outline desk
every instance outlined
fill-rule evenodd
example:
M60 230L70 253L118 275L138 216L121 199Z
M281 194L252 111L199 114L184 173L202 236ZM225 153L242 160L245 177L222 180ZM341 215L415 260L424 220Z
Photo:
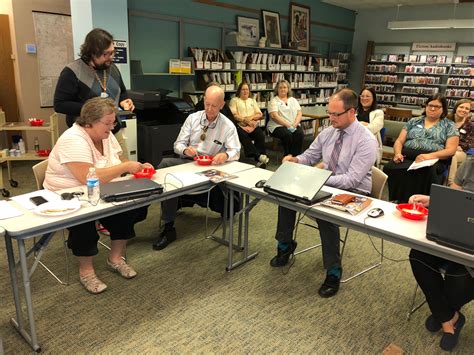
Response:
M303 114L302 120L314 120L315 124L314 131L314 136L315 138L318 134L321 126L321 121L328 118L329 117L327 114L326 110L326 106L324 107L318 106L314 106L312 107L306 107L302 108L302 116Z
M55 231L111 215L148 205L152 202L157 202L178 197L189 193L204 192L213 186L209 180L191 183L177 188L175 179L173 186L168 181L168 175L177 172L186 172L193 173L215 168L228 173L233 174L256 168L252 165L238 162L232 162L217 166L200 166L193 162L158 170L152 180L163 184L165 191L161 194L119 203L106 203L102 201L96 206L92 206L85 202L81 209L71 214L59 217L43 217L23 208L14 201L9 202L25 214L18 217L2 220L2 225L5 230L0 229L0 236L5 235L5 239L9 270L16 312L16 317L11 319L12 324L35 351L42 351L37 338L30 284L30 277L33 273L39 261L39 256L29 270L27 263L27 258L35 249L40 252L46 248ZM23 318L22 305L16 271L17 262L13 251L13 239L17 243L26 310L26 323ZM43 235L35 246L27 252L24 241L39 235ZM66 190L70 191L85 190L85 186ZM29 328L29 333L25 326L27 321Z
M463 252L440 245L426 239L426 219L421 221L415 221L402 218L397 210L395 204L374 198L370 208L379 207L385 212L384 216L377 218L366 218L366 210L354 216L346 212L319 205L309 206L269 195L261 189L255 188L255 183L262 179L267 179L272 175L271 171L257 168L251 171L242 172L238 178L227 181L226 185L230 192L238 192L256 199L250 203L256 204L260 200L265 200L307 215L314 218L318 218L365 233L382 238L389 241L438 256L474 268L474 256ZM244 218L244 245L248 245L248 218ZM346 192L341 190L325 186L322 190L336 194ZM233 234L229 233L229 238L232 243ZM237 267L240 263L233 266Z

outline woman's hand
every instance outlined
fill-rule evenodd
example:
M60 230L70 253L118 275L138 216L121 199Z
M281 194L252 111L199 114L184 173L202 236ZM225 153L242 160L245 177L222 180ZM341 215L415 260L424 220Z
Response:
M142 171L144 167L141 163L133 161L127 161L126 163L125 161L127 171L132 174Z
M458 151L462 152L463 151L462 147L458 145L457 150Z
M400 163L404 161L404 156L400 153L396 154L395 153L393 160L396 163Z
M416 158L415 162L420 162L432 159L434 158L430 155L432 154L419 154Z
M415 194L417 195L412 195L409 199L408 203L415 204L421 204L425 207L429 207L430 197L426 195L419 195Z

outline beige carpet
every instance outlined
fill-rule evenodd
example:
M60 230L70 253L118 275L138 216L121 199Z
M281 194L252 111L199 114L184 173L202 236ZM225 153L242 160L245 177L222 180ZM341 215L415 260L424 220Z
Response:
M323 300L316 293L324 277L320 248L300 255L290 270L270 268L269 261L275 253L276 205L262 202L252 211L250 247L260 252L256 259L229 273L225 271L227 248L204 237L204 208L184 209L177 221L178 240L162 251L152 251L151 244L158 227L159 204L151 206L147 220L137 226L138 237L131 242L127 251L128 259L140 273L134 280L125 280L105 268L107 252L102 247L96 259L96 272L110 288L103 294L94 296L87 293L78 282L76 261L70 257L71 285L59 286L43 269L38 269L32 280L33 298L39 339L44 353L347 353L380 354L392 342L409 353L420 354L442 353L438 345L441 334L431 334L424 329L424 321L430 312L425 305L409 321L405 319L415 285L408 262L384 261L383 266L342 286L338 296ZM4 243L0 247L0 334L6 354L28 353L32 351L8 322L14 311ZM343 262L345 277L378 258L367 236L352 232ZM472 303L464 309L467 320L456 353L472 354L474 347L474 308ZM30 163L14 163L14 175L21 185L11 193L19 194L33 189L34 183ZM60 273L65 270L59 235L53 241L44 259ZM302 226L298 235L299 247L309 246L319 240L316 230ZM406 259L409 249L385 242L385 255L395 259ZM219 220L214 214L211 222L214 227ZM375 245L380 246L380 239L373 238Z

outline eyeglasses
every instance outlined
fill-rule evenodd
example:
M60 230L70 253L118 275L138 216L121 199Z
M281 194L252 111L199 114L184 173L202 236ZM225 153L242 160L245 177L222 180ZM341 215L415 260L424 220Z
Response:
M327 111L326 112L329 117L338 117L346 113L351 109L353 108L351 107L349 108L344 111L340 113L331 112Z
M202 141L205 141L206 137L207 129L208 131L209 126L205 126L201 128L202 130L200 137L201 142Z
M442 107L441 105L437 105L429 104L428 103L427 108L435 110L441 109Z
M117 126L118 123L119 122L115 121L111 123L106 123L104 122L99 120L99 122L106 126L114 128Z
M113 57L115 54L115 50L111 50L113 51L104 51L102 54L102 56L107 57Z

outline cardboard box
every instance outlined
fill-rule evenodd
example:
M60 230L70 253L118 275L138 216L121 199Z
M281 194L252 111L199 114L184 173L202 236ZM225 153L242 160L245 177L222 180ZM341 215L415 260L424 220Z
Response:
M211 69L213 69L222 70L223 66L223 63L221 62L211 62Z
M179 59L170 59L169 62L169 73L174 73L178 74L181 73L181 60Z
M229 62L224 62L223 65L223 69L228 70L232 69L231 68L231 63Z
M205 61L204 64L204 69L211 69L211 62L209 61Z
M181 73L184 74L191 74L192 71L191 66L191 61L181 60L180 65Z
M203 69L204 67L204 62L202 61L195 61L195 69Z

